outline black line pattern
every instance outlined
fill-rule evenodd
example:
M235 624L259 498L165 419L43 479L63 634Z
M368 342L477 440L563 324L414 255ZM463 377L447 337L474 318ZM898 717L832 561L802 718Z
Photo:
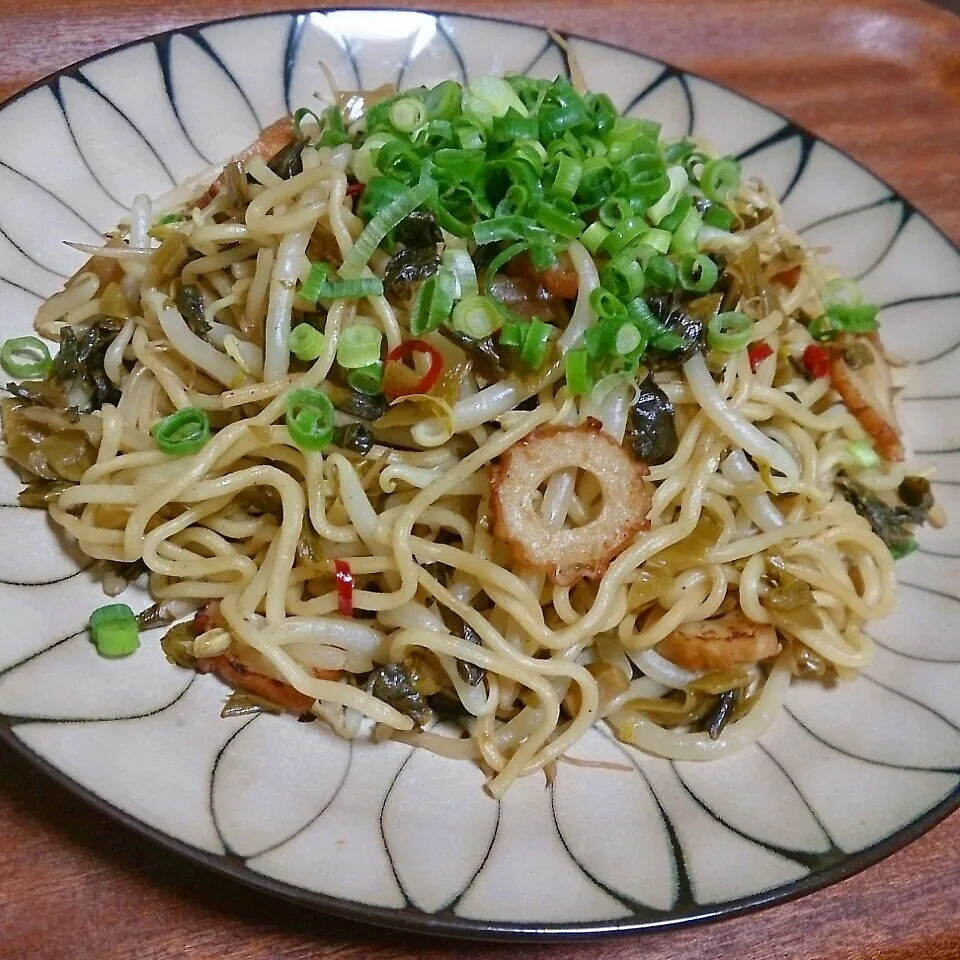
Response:
M322 905L329 909L362 917L370 917L398 925L420 929L431 926L439 931L484 935L502 931L509 935L518 935L550 929L551 925L481 923L453 917L449 909L441 911L437 918L426 918L416 909L394 911L371 908L330 897L309 894L285 884L256 875L235 858L230 856L220 857L200 853L153 828L139 823L138 828L170 846L203 861L215 869L258 886L263 889L282 893L287 896ZM625 924L617 923L572 923L553 926L552 931L565 930L575 933L582 933L594 930L608 930L624 927L655 926L680 922L693 917L702 918L716 915L720 912L735 912L790 895L792 893L800 893L823 884L826 873L810 877L808 881L803 881L772 891L745 898L723 906L695 904L692 894L692 888L677 835L667 811L648 781L647 785L660 810L665 829L669 837L678 871L679 894L673 909L663 915L651 916L655 911L644 913L638 909L633 917L628 919ZM880 854L890 850L892 846L912 837L960 801L960 793L955 792L932 811L923 814L915 825L905 827L896 838L881 840L860 858L841 857L837 862L839 868L832 873L834 877L848 873L858 865L877 858ZM743 152L740 157L750 156L779 139L797 136L801 137L801 160L783 196L787 197L802 177L815 141L809 134L788 123L780 132ZM290 90L307 15L298 14L289 17L290 24L283 65L284 74L283 79L285 100L290 107ZM689 127L691 131L695 124L693 99L684 75L670 67L665 67L663 73L638 95L631 107L659 85L674 77L678 79L687 101L689 110ZM170 175L170 171L157 151L132 120L121 111L91 83L84 77L79 67L64 73L91 89L123 117L152 152L163 169ZM183 123L177 111L173 81L169 68L170 35L154 39L154 45L161 60L161 67L168 96L181 127ZM32 718L4 717L0 714L0 733L6 741L14 743L21 752L31 756L41 766L48 766L44 760L10 734L13 728L24 723L49 722ZM48 651L80 635L82 630L54 642L48 646L0 672L1 676L32 660L42 656ZM82 786L72 783L72 788L85 795L93 802L104 808L110 809L115 816L127 823L136 824L134 819L105 801L91 797ZM878 261L882 261L886 257L906 223L915 212L912 206L903 201L903 218L896 234ZM465 73L465 67L456 45L448 35L438 18L438 30L450 44L458 58L461 68ZM187 691L194 682L193 677L177 698L165 707L141 716L154 716L176 703ZM889 306L939 298L935 296L921 296L892 302ZM17 289L36 297L41 295L5 277L1 279ZM347 42L347 51L357 76L358 87L360 83L359 69L352 49ZM856 757L855 759L878 766L915 771L916 768L904 768ZM618 748L627 757L638 774L646 780L645 776L629 753L618 744ZM947 356L960 346L959 342L942 353L921 362L927 362ZM89 164L78 147L80 158L95 180L99 183ZM59 77L44 82L54 92L59 85ZM105 718L86 721L51 721L56 722L87 722L100 723L119 718ZM249 101L238 82L225 70L225 72L237 86L249 106ZM786 776L787 774L774 756L765 751ZM544 54L552 42L548 39L537 59ZM879 202L901 202L895 195ZM36 265L58 277L62 276L37 263ZM205 50L223 69L223 65L216 56ZM198 43L197 37L188 30L185 34ZM116 201L104 185L100 184L106 194ZM54 771L50 774L64 781L64 777ZM838 748L820 741L832 751ZM960 770L950 768L949 773L960 774ZM940 593L941 596L956 600L952 595ZM211 770L211 792L215 770ZM194 147L187 132L184 127L184 134ZM224 753L225 745L218 756L218 760ZM76 144L76 138L71 127L71 134ZM960 294L950 294L943 296L956 297ZM926 658L914 657L913 659L922 661ZM952 449L944 452L951 453L959 451ZM818 865L811 868L817 870L822 869ZM811 806L811 811L816 818L816 812ZM69 125L71 120L64 111ZM940 592L930 589L931 594ZM382 830L382 811L381 807L381 834ZM554 820L556 824L556 813L554 808ZM836 214L837 218L847 214ZM234 734L229 743L238 735ZM27 255L27 260L35 261ZM924 551L936 555L933 551ZM408 762L408 757L401 769ZM716 814L710 813L717 820ZM820 739L811 733L816 740ZM387 849L388 858L391 852ZM890 691L901 695L898 691ZM612 891L606 891L615 896Z

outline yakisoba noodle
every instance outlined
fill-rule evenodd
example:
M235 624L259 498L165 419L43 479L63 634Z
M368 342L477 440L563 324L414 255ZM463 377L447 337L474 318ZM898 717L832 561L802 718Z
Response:
M430 90L343 97L328 111L278 122L238 161L155 202L138 196L129 219L75 277L38 310L36 329L62 346L55 364L12 370L30 376L4 404L5 453L28 482L23 502L44 507L87 556L106 562L113 588L145 568L157 606L139 618L142 626L200 611L168 633L163 649L180 664L216 674L244 695L234 705L318 716L344 737L392 738L482 764L497 797L518 777L553 767L600 718L622 740L659 756L692 761L726 756L759 738L776 718L793 678L844 679L871 662L864 622L889 614L895 601L894 557L912 549L911 528L932 510L928 483L906 473L892 406L894 374L855 285L833 278L782 220L776 202L759 183L738 184L739 165L691 142L664 144L655 125L617 116L608 99L542 80L481 78L465 90L449 81ZM126 653L127 613L111 606L90 621L101 653Z

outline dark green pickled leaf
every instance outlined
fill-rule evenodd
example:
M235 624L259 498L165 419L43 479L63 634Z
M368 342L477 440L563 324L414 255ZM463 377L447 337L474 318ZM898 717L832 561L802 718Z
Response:
M45 509L51 504L56 502L64 491L75 485L71 482L58 480L38 480L27 484L20 492L18 496L18 502L22 507Z
M495 340L492 336L481 339L476 339L444 325L440 331L448 340L460 348L474 361L477 372L489 380L498 380L506 377L506 363Z
M227 719L264 713L279 714L283 712L279 706L265 699L246 692L235 691L227 698L220 714L221 718Z
M907 507L922 511L924 521L934 503L930 481L926 478L918 476L908 476L903 480L898 489L898 495L900 499ZM920 520L916 522L924 522Z
M53 361L53 376L61 381L75 385L79 382L85 386L90 398L87 412L100 408L106 403L117 404L120 398L120 390L107 378L103 365L106 352L122 328L124 321L115 318L99 317L78 337L75 328L66 325L61 332L61 346Z
M652 465L659 465L666 462L675 455L679 444L675 421L675 411L671 401L649 374L639 386L639 396L631 409L625 439L626 444L636 458Z
M929 483L922 478L906 478L911 481L900 497L904 502L899 505L890 505L849 478L841 477L837 482L845 497L854 507L859 514L867 519L874 533L882 539L896 560L915 551L918 546L912 532L912 527L925 523L934 504L933 497L929 490Z
M175 301L177 308L183 317L189 329L196 335L204 339L212 326L205 320L203 295L197 286L183 284L177 292Z
M426 210L416 210L398 224L395 230L395 237L407 247L418 248L433 247L435 252L435 246L443 241L443 236L434 214Z
M648 301L651 309L667 330L682 338L687 345L674 351L665 351L651 347L643 359L653 370L677 368L698 353L704 353L706 349L706 340L707 326L705 318L688 311L675 297L666 296L652 298Z
M302 157L302 152L309 142L309 138L296 138L287 145L279 150L268 162L268 167L282 179L286 180L298 175L303 172Z
M383 395L370 396L357 391L345 390L343 392L337 391L330 391L330 397L336 410L351 416L370 421L375 421L384 415L388 408L388 402Z
M478 633L458 615L448 608L441 606L440 613L446 627L451 633L472 644L480 646L482 642ZM457 659L457 668L459 676L467 683L472 686L478 686L483 680L485 676L485 670L473 663Z
M706 719L705 728L711 740L717 740L734 713L741 694L740 688L735 688L722 693L717 699L716 705Z
M426 698L418 691L415 680L400 663L391 663L373 670L367 682L367 689L374 696L389 704L401 713L412 718L420 727L432 721L433 712Z
M197 659L194 654L193 642L195 638L190 621L174 625L161 640L161 647L168 661L175 665L188 669L197 669Z
M434 245L427 247L405 247L393 255L387 265L384 276L384 284L386 288L391 289L426 280L439 270L441 260Z
M363 424L352 423L335 428L333 442L339 447L366 457L372 448L374 441L370 428Z

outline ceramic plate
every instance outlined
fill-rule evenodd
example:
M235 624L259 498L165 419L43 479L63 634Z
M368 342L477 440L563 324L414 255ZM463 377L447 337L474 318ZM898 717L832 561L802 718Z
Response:
M98 806L184 854L270 893L376 923L470 936L555 935L636 930L725 915L798 895L853 873L920 834L960 802L960 646L952 629L960 618L960 527L920 532L921 551L898 565L901 584L898 611L874 629L878 656L863 676L838 690L794 686L783 715L761 742L730 759L707 764L673 763L644 756L597 729L575 748L577 756L614 761L627 771L561 765L552 789L539 776L521 780L499 804L483 793L480 770L395 744L346 743L316 725L269 716L221 720L222 685L167 664L155 635L130 659L110 663L97 657L83 630L88 612L104 601L98 587L37 511L18 508L16 479L5 466L0 477L0 731L5 740ZM413 85L515 70L549 78L566 71L560 49L542 30L487 20L406 12L356 11L269 16L214 24L145 41L95 58L31 89L0 108L0 335L27 331L40 298L55 291L83 260L60 241L97 242L139 192L162 193L175 182L245 146L267 124L327 88L317 63L328 64L342 88L370 88L387 81ZM667 135L696 134L742 159L747 174L764 177L810 245L832 247L836 266L860 281L868 299L883 305L884 341L919 366L901 410L907 436L921 460L938 468L934 493L956 520L960 515L960 401L957 396L960 286L959 252L918 212L862 167L777 115L719 86L631 52L572 37L570 43L592 89L607 91L622 110L662 121Z

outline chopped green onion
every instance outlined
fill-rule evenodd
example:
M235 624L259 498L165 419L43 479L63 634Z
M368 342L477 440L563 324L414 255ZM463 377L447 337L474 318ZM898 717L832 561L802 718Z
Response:
M537 118L528 116L522 116L512 110L502 117L495 117L492 122L491 133L491 139L496 142L513 142L518 140L531 139L536 137L538 133L538 125Z
M650 257L645 269L645 274L648 285L660 290L671 290L677 285L677 269L673 262L661 255Z
M317 389L307 388L300 388L290 391L285 400L285 418L288 431L295 444L302 450L313 452L321 450L331 442L334 432L334 409L332 403L325 393Z
M453 274L456 280L456 288L455 297L459 299L476 296L479 288L475 265L470 255L466 250L448 247L443 252L442 265Z
M818 340L831 339L841 333L859 334L872 332L878 328L876 317L879 309L876 305L866 304L846 304L837 302L831 304L824 315L813 320L807 327L812 336Z
M441 268L438 272L423 283L412 306L410 314L410 331L418 337L425 333L438 329L450 316L454 304L457 286L457 279L453 272L446 268Z
M167 225L188 219L187 215L182 213L169 213L159 218L157 222L158 225Z
M477 77L470 81L462 96L462 110L465 115L480 122L485 127L490 125L494 117L504 117L511 108L524 117L530 113L517 94L505 79L485 75Z
M289 343L290 352L299 360L309 362L317 359L324 350L326 339L321 332L308 323L299 323L291 333Z
M669 182L669 187L665 194L648 210L646 216L652 224L658 225L660 221L674 210L681 195L689 183L689 178L683 167L675 166L667 169L667 175Z
M423 100L416 97L406 96L394 102L390 108L389 117L392 124L401 132L410 133L427 120L429 112Z
M718 204L712 203L702 215L703 223L708 226L725 231L729 231L734 222L734 214L726 207Z
M661 219L658 226L662 229L672 233L677 230L688 213L693 207L693 201L690 195L686 193L682 193L677 199L676 203L673 209Z
M88 624L91 636L98 653L102 656L111 658L128 656L136 651L140 646L138 625L136 617L130 607L125 604L117 603L102 606L91 613Z
M578 188L583 172L583 164L579 161L563 154L559 160L556 173L551 188L551 193L572 200Z
M669 231L656 228L651 228L640 237L640 242L652 248L657 252L661 254L665 254L669 251L673 238Z
M581 396L589 393L593 385L592 378L589 373L589 356L587 350L580 348L566 351L565 359L565 373L567 386L573 396Z
M643 269L638 261L627 256L620 255L609 262L600 272L600 278L603 286L621 300L626 301L638 296L643 292L645 281Z
M642 218L637 217L627 219L622 222L606 237L601 245L600 249L611 256L614 256L630 244L648 229Z
M709 200L720 203L724 202L739 188L741 176L741 170L739 162L732 157L714 158L705 164L700 176L699 185L704 194Z
M876 467L880 464L880 457L868 441L864 440L849 443L847 447L849 453L853 455L860 467L864 469L872 469Z
M507 321L502 325L499 340L501 346L508 347L519 348L522 344L526 327L526 321Z
M603 287L599 287L590 292L589 302L600 319L620 318L626 315L626 308L621 300L608 290Z
M598 211L598 221L612 230L634 213L633 209L628 199L621 196L613 196L604 201Z
M315 122L319 130L322 130L324 126L324 120L311 109L304 107L297 110L293 116L293 122L295 131L298 136L305 136L302 126L303 122L306 117L311 117Z
M376 154L376 169L385 176L409 186L420 180L422 163L421 159L410 143L404 140L394 139L384 144Z
M488 297L476 295L464 299L454 308L451 323L453 329L474 339L481 340L490 335L501 326L500 316L496 308Z
M667 329L653 313L646 301L639 297L631 301L626 306L627 314L631 322L636 325L652 346L665 351L672 351L689 345L686 339Z
M376 396L383 393L383 377L384 365L381 360L366 366L352 369L347 372L346 379L348 386L356 392L369 396Z
M302 286L300 294L303 298L313 302L317 300L354 299L370 296L381 296L383 292L383 284L379 277L363 277L343 280L331 279L334 269L327 264L316 264L311 267L307 280Z
M719 277L719 268L713 260L704 254L686 253L680 259L678 270L678 278L681 286L687 291L699 293L705 293L712 289Z
M707 342L710 347L722 352L733 352L743 349L749 343L753 324L752 320L742 312L736 311L731 311L718 314L712 317L708 324L707 335Z
M521 362L529 368L535 370L539 369L543 362L545 357L550 337L553 331L553 326L535 317L530 323L525 333L521 349Z
M211 430L208 415L202 409L195 407L185 407L159 421L152 427L151 431L161 452L170 456L182 456L197 453L210 440Z
M837 277L827 282L820 292L821 299L825 307L837 305L848 306L859 306L862 302L862 293L856 281L841 277Z
M558 197L552 203L544 201L537 204L533 210L534 217L540 225L555 234L568 239L574 239L580 236L586 226L585 222L576 215L575 208L571 202ZM567 203L572 210L564 209Z
M330 147L339 146L349 140L342 113L338 106L333 105L323 111L324 126L319 141L319 146Z
M374 252L389 232L425 202L435 193L436 187L432 181L425 181L405 191L377 212L364 229L345 259L340 269L341 276L347 279L359 277Z
M462 88L454 81L445 79L429 90L424 100L428 116L431 121L452 121L459 114L461 107Z
M580 241L591 254L595 254L599 249L611 231L600 222L596 221L588 226L581 236Z
M0 350L0 365L9 376L34 379L43 377L52 366L52 360L49 350L43 341L33 336L26 336L8 339Z
M556 254L552 246L546 243L532 245L529 252L532 264L539 273L550 269L556 266L557 262Z
M624 323L617 332L614 343L614 352L619 356L624 357L632 354L645 345L645 341L643 335L637 327L630 323Z
M313 263L307 278L303 283L300 290L300 296L304 299L314 303L319 299L328 279L334 274L334 268L326 263Z
M692 205L678 226L674 230L670 246L670 250L675 253L690 253L696 250L697 237L703 223L702 217Z
M545 236L545 230L531 218L517 215L499 217L475 223L472 229L474 240L478 246L500 242L504 240L516 240L533 239L540 236Z
M336 357L339 366L345 369L355 369L368 366L379 361L383 335L381 330L371 323L361 321L355 323L340 332Z
M919 544L915 538L911 537L909 539L893 541L889 546L889 550L895 560L901 559L915 552L919 549Z

